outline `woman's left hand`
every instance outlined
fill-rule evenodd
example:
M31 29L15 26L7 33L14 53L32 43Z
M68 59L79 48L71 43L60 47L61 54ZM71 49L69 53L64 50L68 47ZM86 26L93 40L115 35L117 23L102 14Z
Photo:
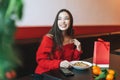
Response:
M77 39L73 39L74 46L75 44L77 49L79 52L81 49L81 44Z

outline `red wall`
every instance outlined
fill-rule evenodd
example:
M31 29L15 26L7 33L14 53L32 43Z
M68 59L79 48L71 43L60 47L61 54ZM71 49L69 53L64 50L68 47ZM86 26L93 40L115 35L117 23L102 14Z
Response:
M18 29L17 30L15 36L16 39L27 39L36 38L40 38L45 34L48 32L51 27L49 26L21 26L16 28ZM96 25L92 26L83 26L79 25L81 26L74 26L75 33L76 37L77 35L86 34L94 34L107 33L116 32L120 32L120 26L106 25L98 25L94 26Z

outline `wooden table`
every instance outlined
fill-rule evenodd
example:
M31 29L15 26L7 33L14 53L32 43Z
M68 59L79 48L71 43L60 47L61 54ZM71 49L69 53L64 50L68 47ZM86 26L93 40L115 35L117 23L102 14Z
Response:
M70 70L76 75L67 77L62 74L59 70L54 70L44 73L47 74L49 76L51 76L59 79L54 79L56 80L94 80L91 70L91 68L90 68L86 70L78 70L74 69ZM110 54L110 68L115 70L117 74L116 79L116 80L120 80L120 55ZM92 58L88 58L90 59L84 59L84 61L87 61L92 63ZM26 77L19 79L20 80L25 80L25 78ZM30 76L27 76L26 78L30 78ZM33 79L28 79L31 80Z

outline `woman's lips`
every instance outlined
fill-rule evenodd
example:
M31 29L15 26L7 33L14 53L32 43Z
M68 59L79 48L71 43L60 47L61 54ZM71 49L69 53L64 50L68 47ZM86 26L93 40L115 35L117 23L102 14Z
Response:
M68 25L64 24L59 26L63 27L62 28L66 27Z

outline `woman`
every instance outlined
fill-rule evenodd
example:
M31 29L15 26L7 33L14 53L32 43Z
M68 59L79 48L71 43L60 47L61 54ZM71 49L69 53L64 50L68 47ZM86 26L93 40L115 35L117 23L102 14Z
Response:
M80 58L81 53L82 53L81 49L81 45L79 41L73 37L74 33L73 28L73 18L71 14L68 10L64 9L63 9L59 11L57 15L53 25L50 31L44 36L40 46L39 47L37 52L36 59L38 64L36 69L35 72L37 74L41 74L48 71L55 69L57 69L61 67L68 68L70 67L70 65L69 61L75 60L79 60Z

